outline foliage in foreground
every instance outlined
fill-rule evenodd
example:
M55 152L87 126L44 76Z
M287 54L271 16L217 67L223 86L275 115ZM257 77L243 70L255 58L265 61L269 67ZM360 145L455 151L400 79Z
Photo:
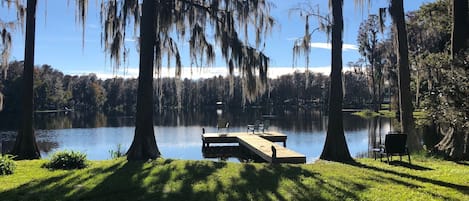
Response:
M60 151L58 152L57 152L52 155L50 160L43 165L43 167L51 169L62 169L66 170L75 169L81 169L87 167L87 163L86 154L74 151Z
M6 175L13 174L16 167L15 163L13 160L14 156L10 155L0 155L0 175Z
M52 171L39 167L44 161L18 161L17 174L0 177L0 200L165 200L312 200L469 200L469 163L457 163L413 155L412 165L396 162L389 164L369 159L358 159L356 164L348 164L320 161L313 164L299 165L275 165L250 163L246 164L204 161L158 160L150 162L128 162L124 159L91 162L90 166L86 169L65 171L61 170Z

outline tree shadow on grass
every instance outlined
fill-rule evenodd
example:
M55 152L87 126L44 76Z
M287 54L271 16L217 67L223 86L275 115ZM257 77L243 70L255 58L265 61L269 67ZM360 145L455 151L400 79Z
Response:
M366 178L369 180L371 180L377 183L384 184L388 182L398 185L407 186L405 187L412 188L420 188L421 186L404 181L391 176L387 176L379 175L381 176L377 176L370 178Z
M406 163L408 162L398 161L389 161L388 165L396 166L405 167L410 169L422 171L426 171L433 170L432 168L425 167L414 164Z
M227 189L234 189L228 193L227 200L295 200L299 201L306 200L330 200L330 197L343 198L348 198L354 200L359 199L355 192L352 192L322 178L320 174L297 166L285 165L259 166L255 166L247 163L240 173L239 178L233 178L230 183ZM339 183L344 181L336 181Z
M233 177L228 180L230 180L229 185L224 187L225 191L225 196L227 200L271 200L274 198L278 200L286 200L286 198L276 190L279 188L279 181L282 176L279 172L277 175L277 168L268 168L264 167L257 169L257 167L251 164L245 164L243 168L239 172L237 177Z
M207 178L215 172L225 167L226 163L220 163L205 161L176 161L159 159L151 162L135 162L127 161L114 170L110 170L110 174L103 179L89 191L79 192L68 197L69 200L208 200L202 199L204 196L215 197L217 191L194 191L194 184L201 183L208 183ZM97 174L106 174L102 172Z
M0 193L0 200L7 200L11 201L22 200L51 200L54 199L43 195L48 189L56 189L58 193L62 192L66 192L70 189L64 187L58 188L58 186L53 186L53 184L58 182L62 180L68 176L68 174L62 174L62 175L51 177L45 180L39 181L32 181L28 183L22 185L12 190L6 191Z
M226 162L196 161L176 161L166 166L162 167L160 171L152 172L151 177L157 177L149 184L157 196L149 196L158 200L215 200L218 192L215 190L210 190L218 188L210 188L210 184L217 186L219 184L211 180L211 176L217 172L223 169L227 166ZM201 185L201 189L197 187Z
M405 178L409 178L417 181L455 189L465 194L469 193L469 187L438 180L426 178L409 173L404 173L360 163L348 163L352 166L369 170L371 176L357 180L333 175L322 175L306 166L286 165L250 164L234 164L222 162L202 161L177 161L159 159L151 162L133 162L121 161L105 167L96 168L91 167L81 171L65 171L53 177L49 177L43 180L36 180L6 192L0 192L0 200L158 200L202 200L206 201L215 200L286 200L361 200L360 193L365 191L375 183L390 183L407 187L445 199L453 199L449 197L444 197L435 192L428 192L419 185ZM363 182L369 179L373 179L378 182Z
M408 178L419 181L419 182L428 183L439 186L454 189L464 194L468 195L469 193L469 186L461 185L433 179L423 177L402 172L398 172L393 170L385 169L378 167L368 165L357 162L349 162L351 163L347 163L347 164L361 168L363 168L378 172L385 173L405 178Z
M320 176L320 174L294 165L282 165L248 164L236 165L223 162L199 161L171 161L165 160L151 163L133 164L129 162L116 170L111 175L107 177L91 191L81 194L79 198L85 200L106 200L110 194L114 200L199 200L203 201L218 200L297 200L329 200L333 198L348 198L354 200L358 200L357 192L353 192L349 189L367 189L361 184L337 179L333 182L328 181ZM337 184L347 182L347 187Z
M79 192L68 197L71 200L77 200L75 199L84 200L138 200L138 197L134 198L128 197L130 195L138 195L140 196L146 194L146 189L142 186L141 182L147 177L151 169L149 166L145 166L145 162L140 162L124 161L115 168L104 170L96 173L105 176L101 179L96 179L96 183L91 189L87 191Z
M70 170L61 172L56 176L47 177L47 179L39 180L35 179L16 188L8 191L0 192L0 200L7 200L11 201L20 200L33 200L37 201L46 200L65 200L70 195L76 194L78 192L82 192L83 183L90 179L94 174L100 174L105 171L111 171L116 168L118 164L116 164L106 168L88 168L81 170L70 171ZM83 171L86 171L90 173L83 174ZM53 169L48 171L54 171Z
M10 201L21 200L133 200L207 200L199 198L208 197L212 200L216 200L217 191L194 191L192 186L196 183L208 183L207 178L215 172L224 168L227 163L219 163L207 161L177 161L160 159L152 162L132 162L126 161L118 162L110 166L97 168L90 167L82 170L65 171L57 175L40 180L35 180L8 191L0 192L0 200L6 200Z
M469 161L455 161L456 164L460 165L469 166Z

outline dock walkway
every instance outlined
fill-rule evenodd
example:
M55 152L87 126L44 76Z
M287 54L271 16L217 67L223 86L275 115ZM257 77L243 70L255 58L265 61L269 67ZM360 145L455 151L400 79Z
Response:
M303 155L291 150L286 148L286 142L287 136L281 133L269 131L270 132L264 132L249 133L245 132L227 133L210 133L202 134L203 147L209 147L211 143L237 143L241 146L245 147L268 162L271 163L306 163L306 157ZM276 143L274 142L283 142L283 147Z

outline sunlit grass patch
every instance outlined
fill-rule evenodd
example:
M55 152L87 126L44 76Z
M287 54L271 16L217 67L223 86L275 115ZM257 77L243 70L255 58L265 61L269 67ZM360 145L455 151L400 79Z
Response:
M148 162L128 162L124 159L91 162L89 167L79 170L50 170L39 167L46 161L40 160L17 162L17 170L14 175L0 176L0 200L404 200L469 200L469 169L467 165L419 155L415 155L411 165L404 162L395 161L390 164L369 159L357 159L356 163L345 164L325 161L318 161L313 164L295 165L282 164L276 165L253 163L242 164L238 163L205 161L195 161L160 159Z
M374 118L375 117L380 116L380 113L374 112L368 109L365 109L357 112L351 113L354 115L359 116L366 119L370 118Z
M368 109L365 109L360 111L352 113L354 115L359 116L363 118L369 119L370 118L379 117L396 118L397 116L397 112L392 110L380 110L377 112L372 111ZM428 117L428 113L424 111L420 110L417 110L413 112L413 115L415 119L427 119Z

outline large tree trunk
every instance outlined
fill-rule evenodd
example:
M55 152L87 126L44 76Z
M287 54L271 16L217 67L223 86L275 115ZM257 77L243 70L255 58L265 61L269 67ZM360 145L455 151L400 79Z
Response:
M377 111L381 110L381 106L383 101L383 94L382 90L383 86L383 78L381 73L381 77L378 79L377 94L378 94L377 99Z
M343 99L342 80L342 46L343 16L342 5L343 7L343 0L332 0L333 23L332 32L332 55L331 78L329 105L328 127L325 144L320 159L342 162L353 161L348 148L346 141L343 127L342 104Z
M469 18L468 14L469 6L469 0L453 0L452 2L453 24L452 28L451 51L452 56L453 60L453 68L465 68L460 66L466 66L466 72L468 67L465 65L460 64L461 57L459 58L462 54L468 47L469 37L469 30L466 28L469 27ZM467 129L461 128L455 128L450 127L447 131L440 130L440 132L444 134L444 137L435 147L438 152L443 153L451 158L455 160L465 160L469 159L469 133Z
M372 96L373 94L372 101L372 109L374 112L378 112L379 110L377 106L377 98L376 87L375 70L375 59L373 58L371 59L370 60L371 68L372 88ZM371 54L373 55L372 57L374 57L374 53L374 50L373 49L372 52ZM373 44L373 48L374 49L375 46Z
M439 153L442 153L454 160L469 160L469 132L468 132L461 128L458 129L459 131L450 127L444 129L440 128L440 132L445 136L443 138L435 147Z
M452 29L451 52L453 59L456 59L458 54L467 49L469 41L469 31L468 27L469 27L468 7L469 1L467 0L452 0L453 22Z
M408 54L408 49L407 34L404 15L403 0L391 0L390 12L393 20L393 31L395 34L395 46L397 49L396 56L397 54L398 72L399 95L400 111L400 120L402 132L407 134L407 143L411 151L422 150L421 137L415 130L415 125L413 117L413 111L412 96L410 90L410 74Z
M139 77L137 97L136 127L133 141L127 153L127 160L143 160L154 159L161 156L156 143L153 124L153 74L156 36L154 30L156 11L155 1L151 0L144 0L142 7L142 21L140 27L140 54Z
M381 135L377 136L377 133L376 133L379 122L377 117L374 118L368 121L368 132L369 146L370 150L377 147L381 144ZM378 131L379 133L379 130Z
M33 84L34 62L35 36L35 30L36 8L37 3L36 0L27 0L27 7L26 29L25 46L24 67L23 78L23 102L21 123L20 126L12 153L18 159L36 159L40 158L40 153L36 141L33 126Z

